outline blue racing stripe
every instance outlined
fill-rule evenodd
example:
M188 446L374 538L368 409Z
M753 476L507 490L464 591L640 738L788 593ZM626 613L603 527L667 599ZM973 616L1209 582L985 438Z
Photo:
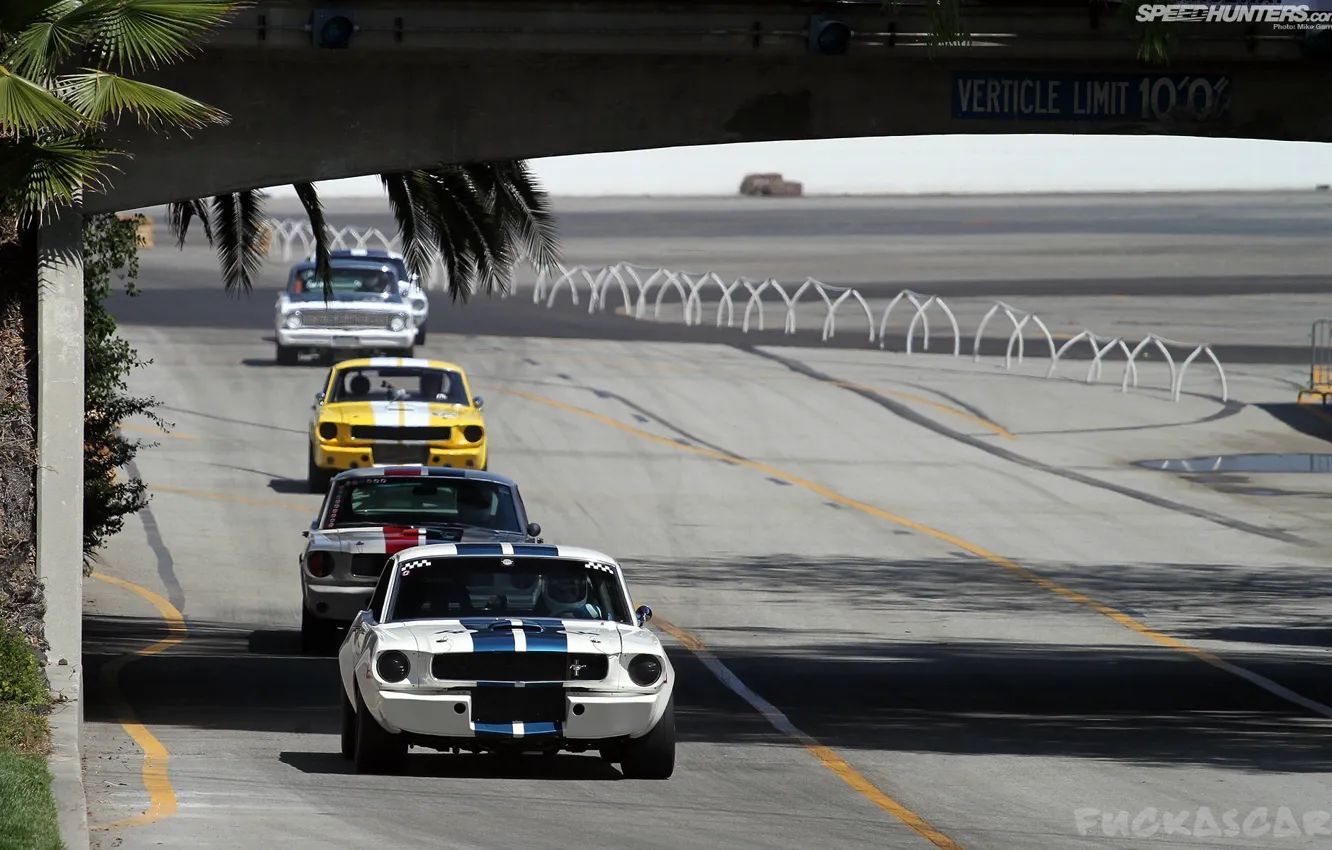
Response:
M514 543L513 550L515 555L549 556L558 558L559 554L558 548L554 546L531 544L524 544Z
M511 628L493 630L488 627L495 622L503 622L507 624L505 620L467 618L460 621L464 628L468 629L473 645L473 652L489 652L504 651L513 652L516 648L515 638Z
M478 735L493 735L513 737L514 731L513 723L473 723L473 731Z
M548 620L536 621L524 619L524 623L538 623L543 627L543 631L539 632L526 631L526 640L527 652L548 652L567 653L569 643L561 622Z
M456 543L457 554L461 555L466 554L476 554L503 555L502 544L487 543Z

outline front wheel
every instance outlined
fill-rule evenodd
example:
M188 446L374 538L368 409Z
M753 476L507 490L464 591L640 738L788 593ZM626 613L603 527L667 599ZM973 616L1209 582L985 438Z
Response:
M301 640L302 653L306 655L324 655L335 643L338 633L338 628L336 622L317 617L302 605Z
M418 327L416 336L414 340L414 345L422 345L425 343L427 336L427 331L426 326L424 323Z
M621 771L626 778L664 780L673 774L675 759L674 694L671 695L665 711L655 726L643 737L626 741L620 756Z
M401 771L405 762L407 751L406 741L400 736L388 732L372 717L358 688L356 692L355 744L353 760L358 773L397 773Z
M341 753L345 760L353 760L355 756L356 726L356 713L346 693L345 689L340 680L339 689L341 700Z
M288 347L279 343L276 344L275 359L278 365L290 366L298 364L298 350L293 347Z
M334 473L316 466L314 456L314 450L312 446L308 459L307 472L307 490L312 493L324 493L328 491Z

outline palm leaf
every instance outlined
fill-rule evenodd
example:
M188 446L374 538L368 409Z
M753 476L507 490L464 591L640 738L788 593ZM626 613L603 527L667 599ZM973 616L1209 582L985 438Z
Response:
M79 30L59 25L57 18L79 7L77 0L61 0L55 3L44 4L39 15L22 24L6 49L4 61L10 64L17 73L45 82L54 76L55 69L83 43L86 34Z
M225 113L171 90L94 69L87 69L87 73L62 77L58 90L63 98L90 120L101 123L112 117L119 118L122 112L129 111L143 124L150 127L159 122L187 129L199 128L211 124L226 124L228 119Z
M231 13L247 4L239 2L218 2L214 0L89 0L83 5L87 12L86 24L91 27L93 45L105 61L120 69L134 72L167 64L191 53L195 39L224 21Z
M230 295L239 289L248 294L253 289L253 277L261 266L263 258L259 250L263 224L263 196L257 189L213 196L213 220L226 293Z
M0 66L0 137L24 134L34 135L39 133L70 131L78 129L84 121L77 111L42 86L14 73L5 67Z
M40 224L49 210L72 203L85 189L99 190L106 185L100 171L111 152L87 137L70 135L33 141L26 140L0 145L0 186L5 186L4 200L9 210L22 215L27 222Z
M521 245L530 262L539 269L552 267L559 262L559 241L555 218L547 196L525 161L497 161L483 164L493 176L494 214L497 224L508 237Z
M305 209L314 235L315 247L316 277L322 282L325 305L332 296L331 279L331 269L329 253L327 224L323 214L322 206L313 183L292 184L297 195Z
M381 181L386 191L390 207L398 227L404 260L410 271L424 278L428 272L428 268L436 254L433 225L424 214L425 210L417 205L412 189L412 175L408 171L380 174Z
M420 220L429 223L428 232L445 272L448 293L453 300L466 300L475 271L472 247L466 238L467 228L456 226L456 201L439 186L434 174L424 170L412 171L407 182Z
M183 248L191 221L195 218L199 219L207 241L210 247L214 242L209 211L205 202L198 199L169 203L167 213L169 230L177 240L178 248Z

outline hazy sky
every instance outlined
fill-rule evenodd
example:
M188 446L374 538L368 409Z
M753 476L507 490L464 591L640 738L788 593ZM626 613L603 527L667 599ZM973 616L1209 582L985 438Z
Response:
M552 195L735 195L744 173L774 171L803 183L806 194L881 193L964 193L1078 191L1155 191L1311 188L1332 181L1332 144L1181 137L1089 135L995 135L926 136L754 143L593 154L532 160L531 165ZM319 183L322 194L329 196L382 195L377 177L365 177ZM273 197L292 196L289 186L270 189Z

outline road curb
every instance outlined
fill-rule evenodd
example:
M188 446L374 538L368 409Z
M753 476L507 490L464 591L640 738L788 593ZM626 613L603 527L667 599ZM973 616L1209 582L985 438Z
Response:
M80 671L76 665L50 665L46 669L48 679L58 699L48 717L51 733L51 753L48 757L48 767L53 779L51 788L56 804L60 837L67 850L86 850L90 845L82 753L82 708L80 688Z

